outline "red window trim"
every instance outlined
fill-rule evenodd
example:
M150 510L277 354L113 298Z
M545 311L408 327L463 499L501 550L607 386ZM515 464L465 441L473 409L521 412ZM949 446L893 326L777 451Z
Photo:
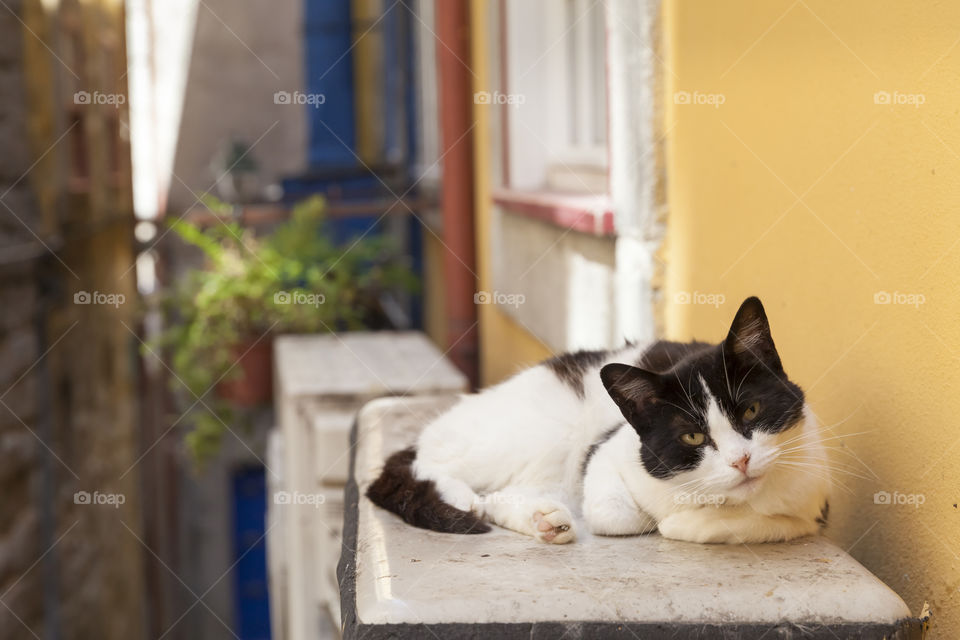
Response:
M502 189L493 192L493 202L508 212L547 222L562 228L599 236L614 236L616 232L612 202L608 196L580 195L541 191L522 191Z

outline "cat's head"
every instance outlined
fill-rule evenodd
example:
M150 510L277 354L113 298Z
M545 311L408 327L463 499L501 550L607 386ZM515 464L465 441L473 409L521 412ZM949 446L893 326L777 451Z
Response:
M725 340L718 345L659 345L659 354L647 353L641 364L657 368L656 371L627 364L609 364L601 370L602 382L624 416L641 437L641 461L651 476L671 482L688 495L720 495L726 503L744 502L759 489L785 443L797 435L794 428L804 421L804 398L802 390L787 378L772 338L767 318L760 300L753 296L742 302Z

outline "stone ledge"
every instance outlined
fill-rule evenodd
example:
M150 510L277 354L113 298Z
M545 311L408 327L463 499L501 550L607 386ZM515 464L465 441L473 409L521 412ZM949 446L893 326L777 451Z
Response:
M346 400L370 398L387 394L416 394L446 392L466 388L466 379L421 332L346 332L338 335L284 335L275 339L276 388L281 397L319 397L329 401L339 398Z
M426 628L443 638L502 637L506 638L639 636L646 638L777 638L921 638L922 625L894 592L829 540L818 536L781 544L738 546L700 545L667 540L657 535L617 538L594 537L565 547L545 546L521 535L500 529L480 536L453 536L414 529L360 497L387 454L409 444L429 417L450 405L452 398L398 399L384 398L365 405L351 434L352 456L345 506L344 546L338 571L344 638L421 637Z

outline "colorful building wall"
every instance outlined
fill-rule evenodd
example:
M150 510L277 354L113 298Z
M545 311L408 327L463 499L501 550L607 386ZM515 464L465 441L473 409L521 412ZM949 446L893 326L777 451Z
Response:
M741 299L755 293L765 302L787 371L806 391L808 400L828 428L827 435L858 434L832 440L834 464L852 472L835 474L845 487L835 491L828 534L902 595L916 614L927 600L933 609L934 637L953 637L960 626L960 512L958 506L960 430L957 426L960 340L957 274L960 269L960 131L956 123L960 53L955 41L960 7L950 4L916 6L898 2L673 2L665 3L664 30L666 73L662 101L666 108L668 208L666 331L671 338L719 339Z

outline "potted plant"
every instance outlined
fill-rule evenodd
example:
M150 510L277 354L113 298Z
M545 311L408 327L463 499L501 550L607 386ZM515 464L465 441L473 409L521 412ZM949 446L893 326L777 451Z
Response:
M270 401L272 374L272 339L276 334L338 331L365 328L379 322L378 300L384 292L397 289L412 290L416 284L413 274L397 256L390 239L369 234L344 247L336 246L325 231L324 200L316 196L293 207L289 220L277 226L272 232L259 238L233 221L224 220L206 229L181 220L171 226L180 238L204 252L205 266L190 270L166 297L168 326L155 343L169 354L174 387L186 386L191 394L183 394L194 428L187 436L187 444L199 462L218 449L221 436L240 409ZM214 203L210 208L215 212L222 209Z

